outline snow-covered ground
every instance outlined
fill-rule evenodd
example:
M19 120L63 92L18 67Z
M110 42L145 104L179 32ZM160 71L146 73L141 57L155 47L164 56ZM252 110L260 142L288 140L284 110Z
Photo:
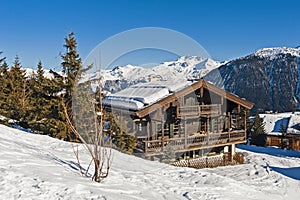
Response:
M265 148L252 147L242 145L239 150L246 154L247 164L198 170L187 168L178 168L160 163L146 160L132 156L113 151L113 163L109 177L101 183L94 183L89 178L83 177L78 173L75 157L70 143L54 139L47 136L30 134L25 132L0 125L0 199L157 199L234 199L254 199L275 200L280 199L291 200L298 199L300 195L300 152L279 150L271 147ZM88 154L84 151L82 159L88 161ZM84 150L81 145L79 150Z

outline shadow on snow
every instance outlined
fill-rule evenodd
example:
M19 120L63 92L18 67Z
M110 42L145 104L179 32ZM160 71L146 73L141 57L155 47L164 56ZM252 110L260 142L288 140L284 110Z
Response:
M284 168L277 167L271 166L269 166L272 170L277 172L288 177L296 180L300 180L300 167Z
M282 149L274 147L269 147L271 146L265 147L260 147L251 145L247 145L239 144L241 145L237 145L237 149L238 148L242 150L245 150L257 153L261 153L270 155L280 157L289 157L300 158L300 153L299 151L291 150Z

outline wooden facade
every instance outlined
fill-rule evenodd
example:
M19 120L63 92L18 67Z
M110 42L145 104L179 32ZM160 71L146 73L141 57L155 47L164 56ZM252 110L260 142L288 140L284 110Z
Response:
M229 154L234 155L235 144L246 143L246 138L245 115L243 111L251 109L253 104L237 96L223 90L203 80L201 80L189 86L154 103L146 106L140 110L136 111L130 111L123 109L114 109L114 112L120 112L117 116L122 116L122 112L127 112L134 123L128 124L128 129L135 134L138 144L137 148L143 151L146 156L158 156L163 154L164 150L167 146L171 146L175 153L181 153L190 154L191 156L200 155L207 149L220 149L227 146L229 150Z
M288 134L284 136L284 137L280 135L268 135L267 137L267 141L266 145L269 146L276 146L280 148L285 148L293 150L297 150L300 151L300 135L294 134Z

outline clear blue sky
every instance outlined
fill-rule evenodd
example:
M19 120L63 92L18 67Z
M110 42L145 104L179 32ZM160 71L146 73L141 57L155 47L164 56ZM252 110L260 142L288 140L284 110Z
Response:
M0 49L7 58L10 65L17 53L24 67L34 67L40 58L46 68L58 68L60 61L59 53L64 51L63 46L65 36L71 31L75 31L79 46L79 51L83 59L99 43L113 35L130 29L142 27L160 27L172 29L185 34L196 40L206 49L213 59L220 60L227 60L248 54L262 47L285 46L294 47L300 45L300 2L296 0L269 1L259 0L208 0L204 1L198 0L184 0L180 1L174 0L165 1L161 0L121 0L117 1L85 0L3 0L0 4Z

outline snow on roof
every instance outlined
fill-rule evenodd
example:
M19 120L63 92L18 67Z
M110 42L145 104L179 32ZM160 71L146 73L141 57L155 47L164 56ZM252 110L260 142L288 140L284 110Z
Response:
M289 112L285 113L265 114L260 114L260 117L264 119L263 120L265 124L265 129L268 135L282 135L281 130L281 125L283 122L284 127L287 128L287 133L298 134L300 134L300 130L296 130L300 127L300 113L296 113Z
M287 133L296 134L300 134L299 127L300 129L300 115L296 114L297 115L292 115L290 118L287 130Z
M131 98L121 97L108 96L102 100L102 103L105 105L109 105L113 107L126 108L129 110L138 110L144 107L144 104L141 102Z
M140 83L129 87L114 94L112 94L103 99L103 105L109 105L113 107L126 108L135 110L139 110L147 105L152 104L165 97L185 87L190 83L185 80L180 80L176 81L157 81L145 83Z
M147 88L151 87L155 88L156 87L166 88L170 91L168 92L175 92L181 89L182 89L191 83L184 79L179 79L175 80L170 80L154 81L146 83L140 83L133 86L131 87L137 88L141 87L143 88Z

